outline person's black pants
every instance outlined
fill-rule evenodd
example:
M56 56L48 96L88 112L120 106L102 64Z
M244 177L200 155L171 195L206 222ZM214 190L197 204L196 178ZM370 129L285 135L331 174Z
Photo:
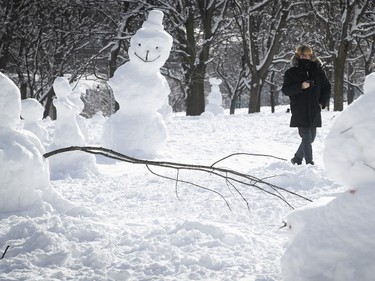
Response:
M295 157L302 160L304 157L307 164L308 164L312 163L313 159L312 144L314 142L316 135L316 127L298 127L298 131L301 138L301 143L296 153L295 152Z

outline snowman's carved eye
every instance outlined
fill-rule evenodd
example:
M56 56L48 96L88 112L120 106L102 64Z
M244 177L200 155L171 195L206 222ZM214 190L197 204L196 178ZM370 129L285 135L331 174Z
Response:
M155 49L158 49L159 47L157 45Z
M138 46L141 47L141 43L138 43Z

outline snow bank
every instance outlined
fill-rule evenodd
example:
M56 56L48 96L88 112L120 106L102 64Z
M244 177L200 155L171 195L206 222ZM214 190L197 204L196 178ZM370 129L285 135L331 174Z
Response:
M328 175L347 189L344 193L339 194L335 197L325 198L293 212L287 216L286 221L289 234L289 244L282 259L282 270L285 281L349 281L356 280L369 281L374 279L375 273L375 243L373 236L375 229L375 207L374 203L375 195L375 106L375 72L366 77L364 95L359 98L337 117L326 139L324 153L324 162Z

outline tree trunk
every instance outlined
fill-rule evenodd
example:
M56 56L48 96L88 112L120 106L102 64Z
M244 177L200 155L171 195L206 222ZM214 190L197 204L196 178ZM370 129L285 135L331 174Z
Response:
M347 96L347 101L348 105L352 103L354 100L355 93L355 89L352 85L348 85Z
M242 90L238 89L236 89L236 91L234 93L230 103L230 115L233 115L235 113L235 109L241 107L242 102L241 101L241 96Z
M349 43L344 40L340 42L340 45L338 50L337 57L334 57L333 61L334 65L334 86L333 90L334 104L334 111L341 111L343 110L344 98L344 81L345 69L345 65Z
M45 106L45 110L43 116L43 118L47 118L45 117L50 116L54 121L56 118L56 108L52 105L53 98L55 95L55 93L53 87L51 87L46 96L47 100Z
M230 115L233 115L235 112L237 99L231 99L230 106Z
M113 77L114 74L117 68L117 59L120 49L121 45L121 41L119 40L116 44L111 50L109 56L109 62L108 60L109 68L109 78ZM116 100L115 103L115 107L114 109L116 113L118 111L120 107L118 102ZM112 111L112 107L110 111L111 113Z
M261 91L262 87L261 83L261 79L258 72L252 74L251 85L250 93L249 108L248 113L253 113L260 112L261 98Z
M343 82L344 74L343 65L341 65L336 61L339 59L335 59L334 68L334 86L333 90L334 106L334 111L342 111L343 109Z
M275 84L273 84L275 75L275 72L272 72L270 82L271 80L270 89L270 100L271 112L273 113L275 112L276 98L275 99L276 95L277 88Z
M185 23L186 33L186 38L187 42L185 51L188 55L184 57L185 61L183 65L185 69L185 81L187 81L186 91L187 95L186 100L186 115L197 115L201 114L202 108L201 104L202 104L201 94L199 91L200 88L196 72L195 65L196 55L194 47L196 43L194 35L194 23L195 15L190 8L189 14ZM203 102L204 105L204 99Z
M123 45L125 46L125 44L123 44L124 39L118 39L114 44L109 54L109 59L108 63L109 69L109 78L113 77L115 72L117 69L117 59L121 49L122 44ZM125 32L128 27L129 23L130 18L126 18L124 22L120 25L120 27L118 31L118 37L121 38ZM115 102L115 106L114 108L115 112L119 110L120 107L118 102L116 100ZM129 8L129 3L124 3L124 8L125 10ZM110 110L111 114L112 112L112 107ZM126 51L128 51L127 48Z
M354 71L353 64L351 63L349 63L348 68L348 82L347 95L347 101L348 105L352 103L354 100L355 93L355 89L351 83L352 82L350 78L352 74L355 70Z
M204 81L202 78L202 74L204 78L205 72L205 67L201 66L199 68L199 65L195 71L194 69L194 71L191 78L191 82L188 86L188 93L186 101L186 115L189 116L197 116L204 112L205 108L204 85Z
M0 48L3 50L0 53L0 69L7 69L8 63L10 59L9 48L9 44L7 43L11 42L10 38L5 35L1 38Z
M249 60L247 63L251 72L251 79L249 109L248 113L260 112L261 102L261 91L274 56L279 48L281 40L285 31L285 27L287 23L289 12L289 7L290 3L287 1L282 1L282 6L274 10L274 16L277 16L278 20L271 27L272 33L273 35L268 38L266 45L267 51L266 51L261 64L261 59L262 53L259 51L263 49L263 47L259 42L258 33L259 35L259 26L257 29L257 23L259 15L250 13L248 22L249 48L244 48L244 51L250 52L249 56L245 54L245 59ZM251 63L250 60L250 55L251 57Z
M190 67L191 73L189 86L188 87L186 104L187 106L185 114L193 116L199 115L204 112L205 108L204 82L206 74L207 65L210 55L210 50L214 34L213 33L214 13L215 9L219 3L215 1L211 1L211 5L209 5L209 1L197 1L200 18L202 22L203 39L203 43L200 50L197 62L190 57ZM191 9L186 26L186 30L189 44L192 42L195 44L190 46L196 46L194 37L195 31L194 20L196 16ZM197 53L196 49L189 49L195 53Z

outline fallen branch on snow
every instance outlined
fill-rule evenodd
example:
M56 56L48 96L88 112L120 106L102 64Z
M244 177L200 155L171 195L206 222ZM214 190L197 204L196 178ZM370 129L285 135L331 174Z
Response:
M182 170L188 170L207 173L224 179L229 189L233 189L242 199L246 204L249 210L249 203L242 193L237 187L236 184L252 187L271 195L277 197L293 209L293 207L282 194L282 192L286 193L304 200L312 202L313 201L294 192L267 182L262 179L246 174L235 171L230 169L215 167L216 164L235 155L246 155L271 157L285 161L285 159L267 155L258 154L238 153L232 154L217 161L210 166L189 164L160 161L145 160L134 158L106 148L100 147L91 147L87 146L83 147L79 146L72 146L54 150L43 155L46 158L62 153L77 150L92 154L101 155L113 159L133 164L138 164L145 165L151 173L162 178L172 180L176 182L176 194L178 198L178 183L185 183L214 193L221 197L225 202L229 209L231 209L229 204L225 197L220 192L189 181L184 181L179 178L179 172ZM151 167L159 167L171 169L174 169L178 172L175 178L170 177L159 174L152 170Z

